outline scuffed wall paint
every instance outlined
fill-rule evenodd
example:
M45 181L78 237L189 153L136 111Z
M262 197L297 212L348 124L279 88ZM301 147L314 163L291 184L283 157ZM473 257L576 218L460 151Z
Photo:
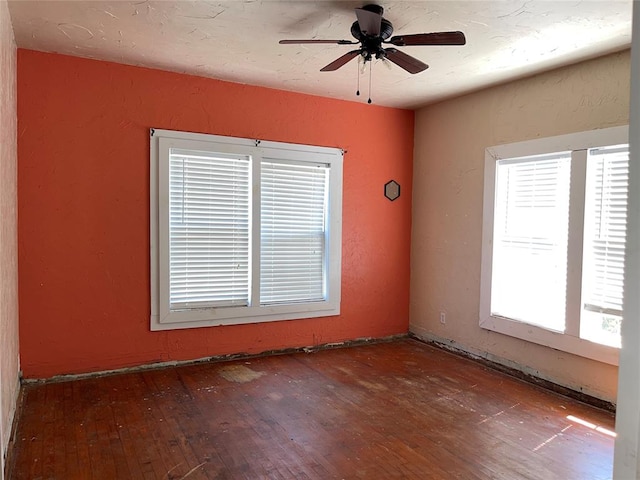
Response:
M488 146L626 124L629 118L630 56L626 51L556 70L427 107L416 113L412 241L410 330L421 336L451 340L456 346L521 365L528 372L612 402L616 399L617 367L564 353L493 332L479 329L479 317L484 151ZM439 323L439 311L446 311L446 325Z
M407 333L409 312L409 268L414 112L322 98L160 71L19 49L18 54L19 253L20 280L21 364L26 378L104 370L161 361L185 360L239 352L256 353L269 350ZM341 316L302 320L160 332L149 331L149 127L343 148L346 152L344 164L342 301ZM382 186L392 178L402 185L402 196L392 203L386 200Z
M16 133L16 48L6 0L0 3L0 452L2 459L0 472L4 472L4 461L14 416L19 385L18 328L17 203L17 156Z

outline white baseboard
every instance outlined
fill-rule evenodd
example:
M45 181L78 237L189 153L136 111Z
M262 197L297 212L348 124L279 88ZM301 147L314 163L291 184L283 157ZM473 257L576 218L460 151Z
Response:
M0 452L2 456L2 462L0 462L0 479L4 479L4 471L7 465L7 460L8 450L12 434L15 430L16 426L15 422L18 420L16 415L18 402L20 393L20 376L19 374L15 380L15 385L13 398L10 404L10 409L8 419L8 423L3 430L3 434L4 438L1 439L2 451Z
M458 343L454 340L438 336L421 327L414 325L410 325L410 334L423 341L436 344L455 353L460 353L471 358L482 360L513 370L520 372L527 376L534 377L543 381L559 386L577 393L586 395L602 401L615 407L615 400L602 397L601 393L593 391L581 385L574 385L563 382L542 373L536 369L530 367L502 357Z

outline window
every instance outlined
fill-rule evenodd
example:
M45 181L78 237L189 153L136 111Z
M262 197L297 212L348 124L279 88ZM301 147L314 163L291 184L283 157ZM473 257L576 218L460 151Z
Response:
M617 364L622 310L629 154L627 143L627 126L606 129L487 148L485 160L485 185L480 317L481 327L608 363Z
M561 154L501 160L497 163L492 292L492 313L558 331L564 331L565 325L566 277L568 233L570 154Z
M620 348L620 330L622 318L628 186L629 180L629 150L627 146L620 148L590 150L588 159L585 210L583 272L583 306L580 333L580 337Z
M306 318L340 314L342 151L334 148L308 146L161 130L151 130L151 330L159 330Z

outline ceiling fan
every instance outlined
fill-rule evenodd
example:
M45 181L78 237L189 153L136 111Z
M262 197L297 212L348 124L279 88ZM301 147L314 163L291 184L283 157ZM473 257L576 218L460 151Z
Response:
M351 34L358 41L342 40L319 40L315 39L303 40L280 40L279 44L329 44L350 45L360 43L360 48L349 52L323 67L320 71L335 71L357 56L361 56L364 63L369 62L374 58L388 60L412 74L420 73L428 68L427 64L392 47L388 48L382 48L386 44L400 47L407 46L424 46L465 45L466 41L464 33L459 31L425 33L391 36L393 32L393 25L382 16L384 11L382 6L370 4L355 9L357 20L351 25Z

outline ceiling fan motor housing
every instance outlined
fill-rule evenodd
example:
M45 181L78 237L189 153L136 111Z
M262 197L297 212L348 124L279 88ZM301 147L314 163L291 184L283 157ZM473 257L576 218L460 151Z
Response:
M364 34L361 30L358 22L357 21L352 24L351 31L352 35L361 43L361 54L366 61L370 61L372 57L379 58L385 57L384 49L382 47L382 42L390 37L393 32L392 24L382 17L381 21L380 34L376 36Z
M391 23L383 17L381 20L380 34L379 36L380 40L386 40L391 37L393 31L393 27ZM351 29L351 35L359 41L364 41L368 36L361 31L360 27L357 21L352 24ZM378 38L377 36L373 38Z
M361 43L361 48L360 53L363 57L365 62L371 60L372 57L378 58L382 58L386 56L382 44L383 41L388 39L393 34L393 27L391 23L382 16L384 10L383 7L376 5L365 5L362 9L379 15L380 23L379 30L379 34L375 35L366 34L362 30L358 21L354 22L351 27L351 32L352 36Z

